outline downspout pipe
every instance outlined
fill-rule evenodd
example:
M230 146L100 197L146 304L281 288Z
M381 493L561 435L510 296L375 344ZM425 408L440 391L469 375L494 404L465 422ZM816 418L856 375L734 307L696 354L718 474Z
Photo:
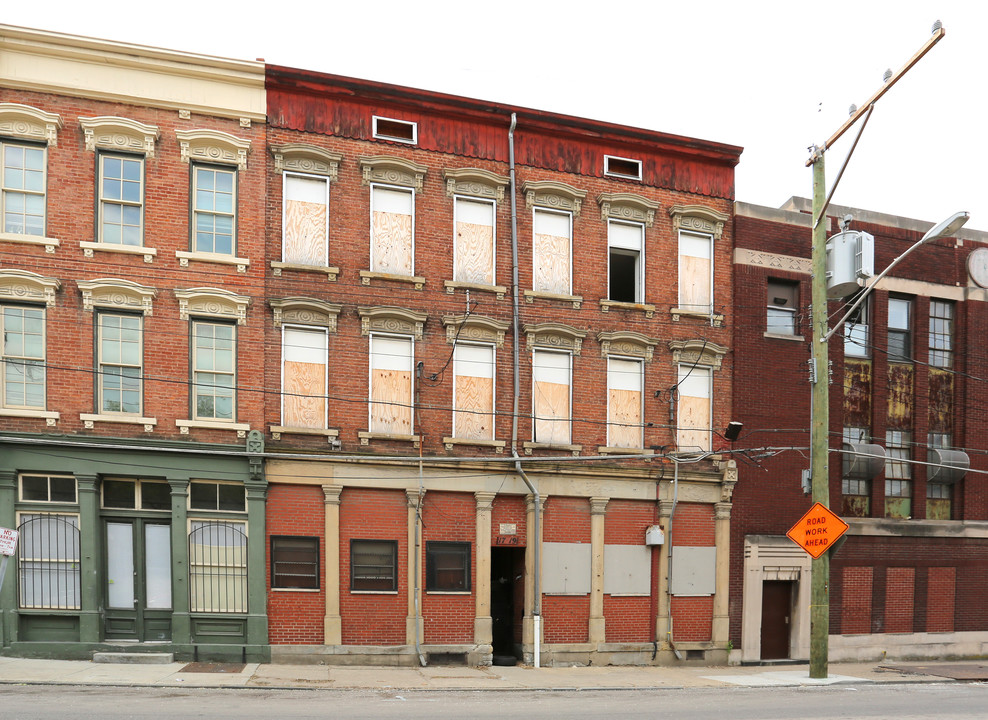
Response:
M422 450L424 443L424 439L421 416L421 379L423 372L423 363L419 362L416 366L415 376L416 380L415 401L415 411L418 422L420 435L418 469L418 497L415 510L414 545L414 561L413 565L414 587L414 647L420 666L425 667L427 663L426 657L421 648L419 627L422 618L420 586L421 525L424 492L423 475L423 461Z
M668 522L668 530L666 534L666 541L668 549L668 573L667 584L668 620L667 641L675 656L678 660L683 661L683 656L675 646L673 636L672 587L673 563L673 547L672 543L673 523L678 502L678 489L679 461L674 458L673 501Z
M535 509L534 513L533 572L534 599L533 610L534 638L534 655L533 662L535 669L540 667L541 610L540 519L540 495L537 488L523 469L517 450L520 382L519 324L520 320L519 301L519 275L517 221L517 203L515 161L514 134L517 123L516 113L512 113L508 135L509 147L509 180L511 219L512 279L512 325L513 393L511 447L516 472L526 485L534 498Z

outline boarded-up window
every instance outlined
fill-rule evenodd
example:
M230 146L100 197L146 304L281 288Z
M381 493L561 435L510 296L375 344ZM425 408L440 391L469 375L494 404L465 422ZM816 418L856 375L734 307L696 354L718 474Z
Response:
M642 252L643 248L644 228L641 224L620 222L612 220L608 224L609 264L609 299L616 301L637 303L644 301Z
M318 266L328 265L328 209L329 179L285 173L284 179L283 226L283 261L289 263Z
M412 435L412 339L383 336L371 336L370 379L370 432L398 435Z
M607 379L608 393L608 445L613 447L642 448L642 362L637 360L609 358Z
M677 441L680 451L700 450L707 451L711 449L711 368L701 366L679 365Z
M571 293L571 216L567 213L554 212L540 209L535 209L533 221L533 291L567 294Z
M413 191L387 187L372 186L371 215L371 271L405 275L413 275L413 208L414 200Z
M543 443L570 444L571 356L567 353L537 350L533 354L533 395L534 441Z
M454 281L490 285L494 285L494 241L495 203L488 201L456 197L455 205L455 241L454 248L455 260Z
M327 332L320 330L285 327L283 331L283 423L286 427L307 428L325 428L327 415L326 395L327 387Z
M708 313L712 312L712 240L711 236L681 232L679 239L679 254L680 258L679 269L679 306L683 309L697 312Z
M486 345L458 344L454 347L454 409L453 436L457 438L470 439L494 440L493 414L494 388L494 347Z

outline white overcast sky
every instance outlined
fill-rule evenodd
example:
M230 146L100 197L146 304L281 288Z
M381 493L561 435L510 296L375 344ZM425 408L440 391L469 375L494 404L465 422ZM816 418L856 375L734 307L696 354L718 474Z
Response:
M834 203L935 222L960 209L971 212L970 228L988 230L988 183L979 144L988 124L988 4L980 0L831 0L826 2L697 0L681 2L495 0L480 2L437 0L312 1L308 0L177 0L143 5L115 0L6 3L1 23L240 59L263 58L270 63L363 78L619 123L744 146L737 172L737 200L776 207L793 195L811 195L811 171L804 166L810 144L823 142L845 121L849 105L860 105L880 87L884 70L900 68L929 38L934 20L941 19L947 36L879 102L834 197ZM851 145L856 127L827 153L828 188Z

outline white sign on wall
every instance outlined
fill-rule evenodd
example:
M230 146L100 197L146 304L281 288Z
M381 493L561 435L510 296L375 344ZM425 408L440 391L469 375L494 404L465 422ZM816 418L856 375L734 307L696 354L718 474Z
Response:
M16 548L18 536L18 531L12 529L0 528L0 555L7 556L11 556L16 552Z

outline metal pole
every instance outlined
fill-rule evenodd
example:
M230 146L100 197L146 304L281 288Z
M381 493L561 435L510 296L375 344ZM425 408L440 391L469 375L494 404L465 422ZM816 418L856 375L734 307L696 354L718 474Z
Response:
M811 394L812 408L811 435L811 483L813 500L829 508L829 385L828 344L821 340L827 332L828 316L826 278L826 258L827 222L818 222L812 233L812 345L811 360L814 365ZM829 628L829 552L812 561L810 672L810 678L826 678L828 674ZM813 164L813 217L819 217L823 211L826 195L824 154L819 152Z

